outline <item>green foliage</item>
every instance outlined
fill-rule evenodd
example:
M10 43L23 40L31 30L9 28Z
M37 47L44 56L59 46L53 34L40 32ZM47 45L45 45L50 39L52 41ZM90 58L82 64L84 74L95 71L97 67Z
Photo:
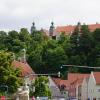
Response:
M4 49L5 50L6 50L5 41L7 36L6 32L2 31L0 31L0 50Z
M4 85L8 86L8 92L11 93L15 92L20 85L22 81L21 80L18 76L20 72L20 70L16 69L13 68L12 63L12 59L13 61L12 57L12 53L8 53L3 51L0 51L0 85Z
M49 83L49 81L47 77L43 76L39 77L35 80L34 87L35 85L35 90L34 94L36 97L38 96L42 97L40 96L46 96L50 98L51 97L51 93L48 85Z
M61 44L65 41L67 37L66 37L65 33L61 33L61 34L58 40L58 43Z
M36 50L32 51L29 56L28 59L28 61L32 67L36 72L37 73L41 73L42 70L43 72L42 64L43 66L42 55L42 47L40 46L41 47L37 47Z
M42 31L39 31L35 30L31 35L26 28L21 28L19 32L12 30L14 31L10 31L7 33L3 31L0 31L0 50L4 50L14 52L17 56L17 57L21 55L20 53L22 49L26 48L27 59L30 65L36 73L50 73L57 72L60 70L60 66L64 64L84 65L91 66L100 66L99 60L100 56L100 29L96 29L94 32L90 32L88 26L86 25L81 25L79 22L71 36L66 36L63 32L57 40L52 39L45 35ZM87 70L79 69L77 69L77 71L82 72L88 72ZM70 70L75 71L72 68L68 70Z
M93 34L93 35L95 42L100 44L100 29L96 29Z
M67 63L67 59L68 59L66 55L64 50L62 49L64 48L58 47L54 49L47 49L47 51L45 53L45 57L46 65L50 66L48 67L52 67L56 68L56 72L58 68L59 70L59 68L62 64L66 64Z

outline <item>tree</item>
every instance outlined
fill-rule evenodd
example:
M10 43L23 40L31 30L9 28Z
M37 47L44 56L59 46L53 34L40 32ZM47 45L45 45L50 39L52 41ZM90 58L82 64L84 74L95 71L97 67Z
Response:
M78 50L80 39L80 33L81 29L81 25L78 21L78 23L75 28L74 31L70 37L70 43L74 46L72 48L72 52L76 55L80 52Z
M61 65L66 64L67 64L68 58L65 53L64 49L62 47L58 47L54 49L47 49L47 51L45 53L45 61L46 65L45 65L50 72L58 72Z
M30 43L31 39L32 39L30 34L26 28L21 28L19 34L19 38L22 43L23 43L24 47L24 48L29 49L30 47Z
M0 31L0 50L5 49L7 49L5 45L5 41L7 36L6 32L2 31Z
M42 73L44 69L43 68L42 54L42 46L37 46L39 47L35 48L35 50L34 50L29 54L28 61L31 66L36 73Z
M91 53L94 47L94 40L92 34L91 32L90 34L90 32L87 25L80 25L78 24L75 29L75 30L72 35L70 39L71 43L70 41L71 45L71 49L69 49L73 52L71 52L72 56L70 58L71 63L73 63L77 62L78 65L89 65L90 63L89 58L90 60L90 56L89 56ZM74 57L78 57L78 60L76 61L72 61L75 60ZM83 61L81 61L82 58Z
M92 33L90 33L87 25L82 25L81 28L81 32L79 46L79 52L82 52L86 54L84 55L88 55L88 52L89 54L93 46L93 40Z
M45 36L44 38L44 33L40 31L35 31L34 35L32 35L32 36L34 40L39 42L40 44L43 40L44 41Z
M23 44L22 46L20 39L19 41L19 33L18 32L13 30L14 31L9 31L5 41L6 46L9 52L10 51L16 53L17 53L23 48Z
M35 88L35 93L33 94L37 97L38 95L39 97L46 96L50 98L51 97L51 93L48 85L49 81L47 77L43 76L41 76L36 79L34 84Z
M65 41L67 36L66 37L65 33L61 33L61 34L58 40L58 43L61 44Z
M93 33L93 35L94 39L97 44L99 43L100 45L100 29L96 29Z
M67 56L70 57L70 56L75 54L74 53L73 50L74 52L73 47L74 47L70 40L70 37L68 36L66 36L66 38L62 45L63 48Z
M13 61L12 57L12 53L8 53L4 51L0 51L0 85L4 86L2 85L6 86L4 85L8 86L8 91L9 93L13 93L16 92L17 89L20 85L22 81L21 80L18 76L19 76L20 72L20 70L18 69L14 69L14 67L12 65L12 59Z
M93 67L97 66L100 66L99 60L100 62L99 57L100 59L100 29L96 29L92 34L93 40L93 46L91 52L90 51L88 59L89 65L90 66L95 66Z

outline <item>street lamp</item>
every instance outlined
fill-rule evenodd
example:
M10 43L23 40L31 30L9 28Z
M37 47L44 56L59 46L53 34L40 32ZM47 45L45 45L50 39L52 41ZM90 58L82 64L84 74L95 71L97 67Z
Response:
M61 75L60 70L58 73L58 77L62 76Z

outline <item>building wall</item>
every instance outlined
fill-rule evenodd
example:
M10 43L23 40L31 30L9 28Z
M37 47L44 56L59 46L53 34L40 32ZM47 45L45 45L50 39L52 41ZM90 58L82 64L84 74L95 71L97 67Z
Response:
M76 90L77 88L75 84L71 84L70 86L69 93L69 97L72 98L76 98Z
M82 86L80 84L78 87L78 93L77 91L78 95L77 93L77 99L80 100L81 100L81 96L82 94L81 89L82 91Z
M82 84L81 91L81 100L87 100L88 96L88 82L87 84L86 79L84 79Z
M96 100L100 100L100 85L96 85L95 88L94 93L95 91L94 95L95 93Z
M93 75L93 74L92 72L89 79L88 88L88 98L90 98L90 100L95 100L93 99L100 100L100 85L96 85L96 83L95 79Z
M88 97L90 100L94 100L93 99L95 96L95 87L96 83L94 78L93 73L91 73L88 84Z

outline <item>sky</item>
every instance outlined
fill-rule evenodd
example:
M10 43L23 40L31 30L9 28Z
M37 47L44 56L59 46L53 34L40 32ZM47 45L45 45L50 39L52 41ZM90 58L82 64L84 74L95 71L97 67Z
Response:
M11 30L20 30L20 28L28 28L29 31L31 26L32 26L32 22L35 22L35 25L37 29L45 28L48 29L52 21L53 21L55 26L68 25L73 25L77 24L77 22L85 23L88 24L92 24L98 22L99 24L100 20L100 0L0 0L0 30L6 30L4 31Z

